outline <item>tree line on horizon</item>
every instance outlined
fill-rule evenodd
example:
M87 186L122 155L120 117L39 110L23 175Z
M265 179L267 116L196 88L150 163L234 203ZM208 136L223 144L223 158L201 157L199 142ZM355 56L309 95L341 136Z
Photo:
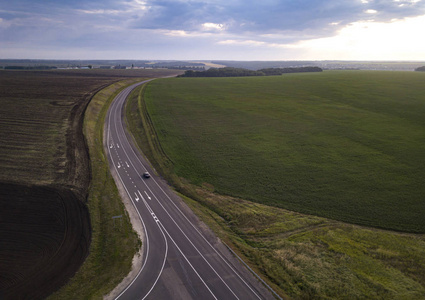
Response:
M11 65L13 66L4 66L3 69L8 70L48 70L57 69L57 67L55 66L17 66Z
M252 76L264 76L281 75L287 73L314 72L322 72L323 70L318 67L306 67L284 68L271 68L261 69L256 71L243 68L226 67L222 68L211 68L204 71L200 71L188 70L183 74L177 77L229 77Z

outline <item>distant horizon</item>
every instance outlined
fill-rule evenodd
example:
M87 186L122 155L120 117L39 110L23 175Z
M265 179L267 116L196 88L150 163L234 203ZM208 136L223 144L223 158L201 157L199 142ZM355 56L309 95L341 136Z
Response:
M425 59L421 60L374 60L336 59L292 59L270 60L261 60L257 59L249 60L225 59L122 59L118 58L110 59L100 59L96 58L92 59L78 59L56 58L52 59L48 58L0 58L0 61L10 60L23 61L27 60L42 61L165 61L198 62L225 61L229 61L238 62L236 61L245 62L308 62L313 61L323 62L327 61L332 62L406 62L410 62L414 63L421 62L425 62Z
M148 69L156 69L160 68L186 70L206 70L210 68L216 68L229 67L246 69L251 70L258 70L272 68L288 68L311 67L318 67L324 70L366 70L401 71L415 71L419 68L425 66L425 61L377 60L272 60L184 60L172 59L168 60L136 59L68 59L0 59L0 69L11 70L32 70L36 69L40 70L61 69Z

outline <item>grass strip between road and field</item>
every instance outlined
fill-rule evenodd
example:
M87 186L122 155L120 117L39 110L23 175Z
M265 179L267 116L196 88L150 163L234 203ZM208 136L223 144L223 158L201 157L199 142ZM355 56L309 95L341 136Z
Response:
M196 187L173 173L173 163L164 152L158 139L157 133L146 106L144 97L148 96L149 90L146 85L132 93L127 104L126 115L129 128L139 146L159 173L170 182L195 213L256 272L282 297L291 297L303 299L315 298L320 299L338 298L355 299L361 298L378 299L425 299L425 234L406 234L364 227L291 211L218 194L207 183Z
M80 269L67 285L49 297L50 300L61 299L100 299L118 285L121 281L130 271L133 257L140 247L141 243L132 227L116 186L109 169L108 162L103 149L103 132L105 119L109 106L116 95L128 86L143 79L127 79L113 84L98 92L92 99L85 113L84 124L84 133L90 153L91 171L92 180L89 191L88 200L88 205L90 213L92 230L92 238L89 255ZM115 220L111 217L123 215L122 219Z

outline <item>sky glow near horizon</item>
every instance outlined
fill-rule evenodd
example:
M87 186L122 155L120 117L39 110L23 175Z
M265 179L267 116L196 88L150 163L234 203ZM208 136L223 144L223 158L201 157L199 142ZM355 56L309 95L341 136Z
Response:
M275 0L94 0L90 1L74 0L0 0L0 58L67 59L141 59L222 60L425 60L425 40L422 35L425 28L425 0Z

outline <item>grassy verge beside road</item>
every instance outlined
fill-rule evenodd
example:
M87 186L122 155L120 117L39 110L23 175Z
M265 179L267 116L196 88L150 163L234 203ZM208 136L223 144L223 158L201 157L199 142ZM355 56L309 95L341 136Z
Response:
M197 201L185 198L195 213L238 253L283 297L287 295L299 299L423 299L425 295L425 235L404 234L360 227L313 216L301 214L244 200L218 195L204 189L192 187L198 192Z
M84 130L90 153L92 180L89 191L88 202L92 226L92 239L90 253L83 265L71 282L48 299L75 299L78 293L78 299L99 299L114 288L130 271L132 259L140 246L140 242L129 221L127 214L109 170L108 163L103 150L103 125L107 111L112 100L122 89L130 84L141 79L128 79L114 84L98 92L91 101L85 113ZM111 216L123 215L122 222L115 223Z
M284 92L290 92L295 79L275 78L272 86L263 81L259 89L263 98L261 103L255 105L257 95L252 96L243 89L248 86L239 79L208 81L201 80L196 82L202 92L178 97L194 83L163 80L150 83L162 87L159 93L157 88L147 88L132 95L127 108L127 116L130 127L140 146L159 172L169 180L177 190L190 197L184 199L201 218L227 243L239 254L276 290L283 296L324 299L329 298L348 299L359 298L382 299L423 299L425 295L425 236L421 234L404 234L352 225L324 218L298 213L237 198L218 194L216 187L204 180L195 185L174 173L180 166L169 158L170 150L158 136L176 138L175 133L183 129L184 140L191 136L193 144L186 142L187 154L178 153L189 156L193 154L190 149L197 138L221 153L229 149L222 143L213 145L207 141L216 137L212 132L206 132L192 136L189 130L199 130L195 111L202 110L199 119L205 124L230 127L232 119L242 120L236 115L235 102L246 105L243 109L258 115L269 103L264 99L269 95L276 97L276 84L284 85ZM340 91L331 88L331 92L343 95L344 91L359 92L355 87L364 83L359 73L342 73L332 78L328 73L325 78L338 81L336 77L341 76ZM409 99L401 105L412 108L418 105L415 112L409 109L398 112L408 118L415 126L421 124L420 118L416 118L422 106L420 91L414 90L404 95ZM313 93L310 99L327 106L335 106L325 114L327 122L331 122L334 110L349 110L349 103L341 104L322 103L320 96ZM384 97L376 103L364 101L362 109L351 108L356 114L366 112L364 104L374 111L374 116L379 118L379 101L385 101ZM228 112L209 110L213 104L197 102L210 97L223 100L218 103L227 107ZM296 107L309 99L300 99L293 107L293 115L288 115L289 120L296 124L294 118L304 110ZM378 86L389 85L382 82L386 76L393 77L396 82L400 80L399 74L379 74ZM172 129L164 124L177 117L184 126ZM173 113L164 114L157 108L171 109L163 101L173 107ZM388 116L397 112L390 104L385 110ZM322 89L326 93L326 86L317 83L309 89ZM310 120L314 119L314 110L304 108ZM153 98L155 102L147 105L143 96ZM297 88L304 79L297 75ZM364 72L369 82L373 73ZM181 100L191 101L189 109ZM258 134L257 139L264 142L265 137ZM182 89L176 92L174 84L179 85ZM240 157L235 153L226 160ZM392 87L401 94L403 88ZM227 137L228 132L222 130L222 136ZM223 171L216 173L211 171L213 175L221 175ZM271 152L264 148L263 155ZM380 137L378 141L383 142L386 138ZM315 79L305 78L307 83ZM216 91L224 86L224 92ZM388 100L394 99L389 92ZM384 124L375 124L379 129ZM233 99L225 98L229 93ZM270 144L258 143L264 147ZM289 134L292 129L285 127ZM343 118L338 115L335 120ZM354 96L347 99L355 100ZM258 111L258 105L263 107ZM404 142L410 138L404 137Z

